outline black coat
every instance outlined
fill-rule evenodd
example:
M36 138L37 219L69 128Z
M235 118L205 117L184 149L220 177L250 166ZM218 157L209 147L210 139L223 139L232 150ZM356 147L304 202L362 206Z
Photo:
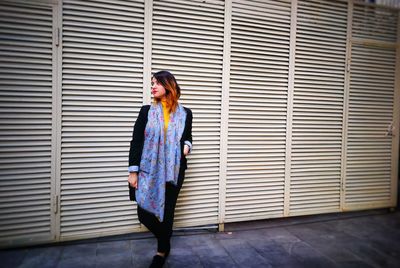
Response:
M140 166L140 162L144 143L144 133L148 118L148 112L150 108L150 105L145 105L141 107L141 108L137 119L134 126L132 138L130 145L129 160L129 166ZM181 160L180 165L183 170L187 169L187 161L186 157L183 152L184 146L184 142L188 141L192 144L192 112L189 108L183 107L187 113L184 130L180 141L181 145Z

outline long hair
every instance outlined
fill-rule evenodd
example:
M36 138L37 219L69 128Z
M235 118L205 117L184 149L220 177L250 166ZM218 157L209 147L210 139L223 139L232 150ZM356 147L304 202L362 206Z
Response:
M173 74L172 74L168 71L160 71L153 74L153 78L155 78L156 79L158 83L162 84L166 91L166 97L167 107L169 108L170 112L175 112L178 105L178 99L180 98L181 92L180 86L178 84ZM153 100L157 103L161 100L158 99Z

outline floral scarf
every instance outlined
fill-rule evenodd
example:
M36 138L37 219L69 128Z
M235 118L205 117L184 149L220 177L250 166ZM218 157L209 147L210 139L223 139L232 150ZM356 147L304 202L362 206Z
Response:
M182 105L178 104L176 111L170 115L170 119L166 133L164 133L164 117L161 103L151 105L148 115L148 119L145 130L145 136L138 177L138 187L136 190L136 201L140 207L153 214L162 222L164 217L165 195L166 182L172 182L175 186L177 183L180 169L181 151L181 145L180 141L184 130L186 118L186 112Z

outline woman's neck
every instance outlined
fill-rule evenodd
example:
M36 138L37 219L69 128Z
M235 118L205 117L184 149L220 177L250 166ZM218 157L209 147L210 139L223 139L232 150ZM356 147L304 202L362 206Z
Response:
M165 99L161 99L160 101L163 106L167 107L168 105L167 100Z
M164 111L169 113L170 111L169 106L166 99L161 99L160 101Z

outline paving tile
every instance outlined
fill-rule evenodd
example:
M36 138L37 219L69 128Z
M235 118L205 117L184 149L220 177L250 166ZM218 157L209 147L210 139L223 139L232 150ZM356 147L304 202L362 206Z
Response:
M320 224L316 224L297 226L286 227L289 231L304 241L315 250L335 262L343 262L353 260L360 260L357 256L337 243L337 239L342 239L343 242L347 239L351 239L346 235L340 232L333 232L335 231L328 232L324 225L319 223Z
M393 230L400 232L400 210L399 210L394 213L390 213L383 215L377 215L372 217L372 218L377 220L380 224Z
M258 253L253 247L244 240L238 239L224 239L219 241L231 257L239 267L272 267L265 258Z
M9 268L18 267L22 262L24 258L28 251L29 250L23 249L8 249L4 250L0 250L0 268Z
M252 230L238 231L234 233L236 239L242 239L247 241L252 240L256 240L265 239L266 237L267 236L262 233L264 233L264 229L255 229L257 230Z
M367 244L364 240L355 238L351 239L347 236L346 239L338 238L336 242L340 246L345 250L349 250L352 254L356 255L359 260L360 258L363 262L379 267L396 267L400 264L399 260L396 260L387 255L386 255L379 250L372 247Z
M196 255L190 254L184 254L180 253L177 255L178 254L171 255L169 256L166 262L167 263L167 267L183 267L204 268L204 267Z
M183 247L187 247L191 248L192 247L196 247L205 243L208 239L209 238L203 237L200 235L186 235L184 236L174 236L172 237L170 242L171 244L171 252L176 248Z
M259 234L260 239L267 239L275 241L279 243L284 243L297 242L301 240L286 229L284 228L270 228L272 229L268 229L260 230L260 236Z
M339 230L344 232L341 236L336 238L336 242L344 248L350 251L365 262L381 267L392 267L400 266L400 261L399 257L400 251L400 239L396 236L386 233L381 230L377 230L377 226L381 225L376 222L371 222L371 220L359 219L360 225L352 219L346 223L339 223L335 225L328 225L334 230ZM355 231L358 229L364 229L368 231ZM369 226L374 224L374 227ZM362 225L362 228L358 227Z
M185 242L184 243L192 249L192 253L193 251L197 256L204 267L213 267L217 268L218 267L222 268L227 267L236 267L236 265L219 241L212 236L200 236L190 236L184 238Z
M126 254L130 255L131 253L131 245L130 240L120 240L122 241L118 241L106 242L98 243L97 248L96 255L105 255Z
M214 238L219 240L226 239L237 239L237 233L240 233L238 232L219 232L221 233L216 233L214 236Z
M94 256L86 256L88 257L84 257L68 258L60 259L59 264L58 262L57 268L89 268L96 267L96 257Z
M304 241L304 240L313 239L318 239L327 235L329 233L325 230L317 227L319 227L319 226L315 224L307 224L305 225L298 225L285 227L285 229L289 231L291 234Z
M371 222L371 219L360 218L356 218L354 219L348 219L335 222L327 223L328 224L333 228L337 230L359 238L367 238L377 231L379 230L379 226L376 225L376 223Z
M258 253L266 259L268 263L275 267L303 267L302 263L294 257L289 254L282 245L277 242L273 240L263 239L265 240L252 240L248 242Z
M358 260L359 261L351 261L341 262L337 263L339 268L373 268L376 266L373 266L362 261Z
M197 256L192 250L190 246L189 248L185 243L182 238L174 238L173 237L172 242L174 245L167 260L167 263L169 267L185 267L202 268L204 267L201 263L200 259Z
M272 228L241 231L224 232L215 234L215 238L220 240L227 239L234 239L257 240L262 240L266 239L278 241L282 242L286 242L299 241L299 238L298 238L289 232L285 229L280 227L274 227Z
M132 267L139 268L148 268L156 251L157 247L157 243L155 238L152 238L148 239L144 239L132 240L130 241L132 253Z
M302 242L295 242L290 245L288 252L291 256L293 256L297 259L306 267L311 267L316 268L320 267L327 268L332 267L336 267L335 263L331 260L325 256L320 253L305 242L301 241Z
M392 245L400 244L399 243L400 239L390 236L390 234L382 234L376 233L368 239L363 240L367 243L367 244L375 249L376 249L389 256L397 259L400 260L400 246L398 245L397 247Z
M376 216L363 218L365 217L349 219L341 221L325 223L328 226L333 230L342 232L349 235L362 239L368 240L372 237L376 236L389 237L395 240L400 240L400 225L396 228L389 224L387 224L388 220L387 215L380 215L380 219Z
M345 247L350 249L353 253L362 258L365 262L369 263L374 264L379 267L399 267L400 265L400 261L393 258L385 254L384 254L379 250L371 247L363 242L359 243L355 242L357 243L344 245Z
M42 248L43 247L29 249L25 257L22 262L18 267L19 268L29 268L36 267L45 268L47 267L51 268L56 267L60 259L63 248L64 247L58 246L54 247L50 247Z
M201 263L202 263L203 267L208 268L210 267L215 268L234 268L238 267L229 256L212 256L214 257L210 257L206 258L204 257L200 259Z
M132 256L130 253L129 255L123 254L107 254L109 255L97 256L96 261L96 267L99 268L107 268L114 267L112 268L123 267L131 267L132 265Z
M89 243L87 244L79 244L67 245L63 247L62 256L61 254L61 259L71 258L90 257L96 257L97 243Z

